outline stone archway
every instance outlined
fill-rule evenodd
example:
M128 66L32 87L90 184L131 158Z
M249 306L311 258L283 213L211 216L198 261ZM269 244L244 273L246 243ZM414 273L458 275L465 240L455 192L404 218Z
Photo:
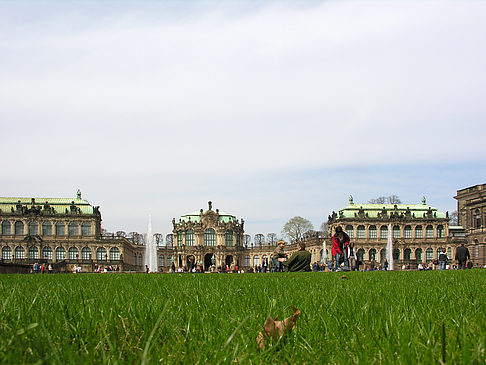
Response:
M211 267L213 264L213 259L215 260L214 254L212 253L208 253L204 255L204 270L206 271L210 271Z
M231 268L232 263L233 265L234 259L232 255L227 255L225 261L225 265L229 266Z

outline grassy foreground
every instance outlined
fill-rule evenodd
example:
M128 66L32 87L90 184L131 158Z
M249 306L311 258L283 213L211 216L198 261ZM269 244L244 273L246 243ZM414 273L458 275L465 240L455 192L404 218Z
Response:
M0 275L0 363L14 363L78 364L83 363L175 363L179 364L218 363L361 364L398 364L477 363L485 363L486 317L486 269L438 272L361 272L347 273L348 280L340 278L340 273L212 274L102 274ZM257 349L256 338L269 314L283 319L291 314L290 304L302 311L297 327L285 343L262 351Z

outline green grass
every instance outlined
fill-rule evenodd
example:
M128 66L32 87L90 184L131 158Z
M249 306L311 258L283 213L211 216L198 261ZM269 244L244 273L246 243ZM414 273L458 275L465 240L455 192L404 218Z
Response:
M347 273L349 280L340 279L340 273L231 274L227 275L209 274L100 274L0 275L0 363L14 363L78 364L85 363L175 363L179 364L222 363L356 364L436 364L442 362L453 364L485 364L486 316L486 269L438 272L361 272ZM289 305L294 305L302 311L297 327L285 343L262 351L257 349L256 338L268 315L284 318L292 314Z

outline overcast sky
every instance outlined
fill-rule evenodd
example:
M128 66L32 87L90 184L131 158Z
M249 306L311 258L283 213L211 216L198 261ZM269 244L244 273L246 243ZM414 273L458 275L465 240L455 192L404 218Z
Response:
M148 215L152 213L154 232L171 233L171 218L202 208L212 199L214 207L245 219L247 234L280 232L286 220L297 215L310 219L317 229L332 211L346 206L351 193L358 205L378 196L396 194L404 203L417 204L426 195L429 204L443 211L456 210L456 190L486 182L486 41L486 2L474 1L425 2L421 1L306 1L170 2L141 1L43 2L0 2L0 50L1 196L74 197L78 187L90 203L101 206L104 229L146 232Z

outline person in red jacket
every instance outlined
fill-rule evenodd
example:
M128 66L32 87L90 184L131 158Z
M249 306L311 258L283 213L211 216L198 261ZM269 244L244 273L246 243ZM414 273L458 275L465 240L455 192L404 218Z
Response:
M341 226L336 226L335 233L333 237L333 242L331 252L334 257L335 263L335 271L340 271L339 264L342 257L344 260L345 270L349 270L349 265L348 261L347 252L349 246L350 240L349 236L344 232Z

